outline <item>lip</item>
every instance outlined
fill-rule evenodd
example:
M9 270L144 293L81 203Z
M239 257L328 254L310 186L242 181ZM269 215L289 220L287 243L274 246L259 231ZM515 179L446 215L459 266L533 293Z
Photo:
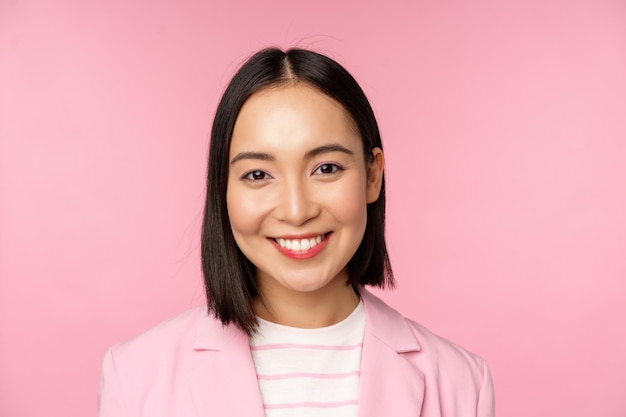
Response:
M326 237L331 232L326 232L328 233L314 233L298 234L282 235L273 237L272 239L281 239L279 238L291 240L300 239L307 239L314 238L321 235L322 236Z
M314 234L316 233L293 235L285 235L275 238L267 238L275 247L279 252L289 258L297 260L304 260L313 258L321 252L325 247L330 239L332 232ZM288 249L281 247L274 239L280 238L293 240L294 239L307 239L316 237L322 235L324 236L321 242L315 246L305 251L294 252Z

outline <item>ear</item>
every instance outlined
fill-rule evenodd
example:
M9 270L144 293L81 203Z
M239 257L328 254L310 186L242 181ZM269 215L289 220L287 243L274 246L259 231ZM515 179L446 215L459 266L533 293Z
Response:
M374 158L373 161L368 164L367 169L367 203L373 203L378 199L382 185L384 166L384 157L382 149L376 147L371 150Z

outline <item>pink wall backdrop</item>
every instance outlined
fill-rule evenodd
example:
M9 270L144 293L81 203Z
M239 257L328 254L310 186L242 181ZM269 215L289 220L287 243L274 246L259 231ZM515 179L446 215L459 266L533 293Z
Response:
M202 301L198 248L208 132L219 95L238 64L252 52L267 45L311 47L329 54L349 68L364 87L379 117L388 162L389 214L388 240L400 288L382 296L407 315L487 358L496 382L499 417L626 416L626 3L620 0L418 1L175 1L0 0L0 417L95 417L100 362L107 347Z

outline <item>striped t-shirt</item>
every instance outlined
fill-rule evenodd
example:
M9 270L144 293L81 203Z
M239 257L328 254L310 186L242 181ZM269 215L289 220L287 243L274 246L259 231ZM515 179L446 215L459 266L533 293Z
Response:
M251 349L264 406L266 417L349 417L357 415L359 380L362 345L365 331L365 313L362 300L353 312L345 320L328 327L312 329L296 328L280 325L259 319L259 331L251 339Z

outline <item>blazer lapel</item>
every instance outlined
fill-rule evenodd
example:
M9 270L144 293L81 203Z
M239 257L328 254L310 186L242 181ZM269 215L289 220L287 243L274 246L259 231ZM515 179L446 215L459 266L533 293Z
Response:
M403 316L361 287L359 293L364 300L367 322L362 354L358 417L405 416L415 417L420 415L424 396L424 375L402 356L422 349ZM197 364L187 373L187 381L198 417L218 416L225 417L264 417L264 410L247 336L234 326L222 326L217 320L207 317L199 326L193 348L198 358Z
M223 327L214 320L207 318L206 323L201 324L193 347L197 355L202 355L206 358L188 373L187 379L198 417L218 416L227 417L264 417L264 411L253 362L249 347L249 340L245 334L233 326Z
M419 351L421 347L404 318L377 298L363 289L359 289L363 299L367 317L366 332L363 345L361 365L358 417L403 416L419 416L422 408L425 386L423 373L402 356Z

